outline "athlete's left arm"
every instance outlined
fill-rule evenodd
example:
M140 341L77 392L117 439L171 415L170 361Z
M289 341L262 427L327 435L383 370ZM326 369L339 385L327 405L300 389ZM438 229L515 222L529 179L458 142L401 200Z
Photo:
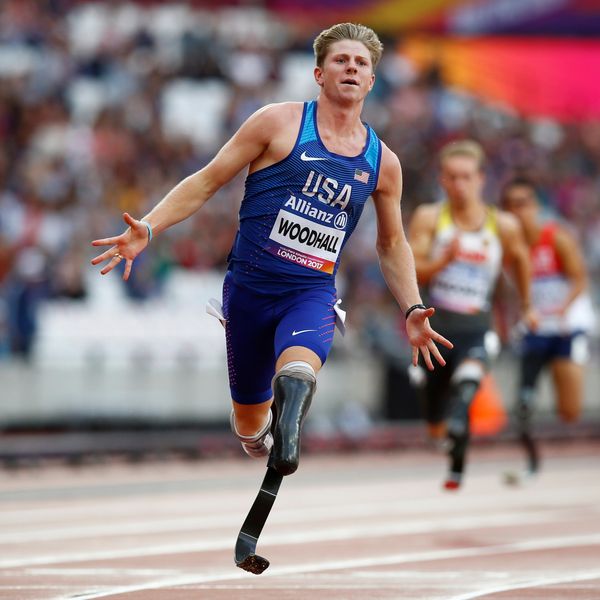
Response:
M531 265L529 257L529 251L522 228L518 220L512 214L499 210L497 216L498 232L502 246L504 262L511 268L513 276L521 301L521 312L526 323L530 329L536 329L537 321L531 302Z
M575 239L563 228L557 228L554 237L554 246L560 261L563 272L569 281L571 285L568 296L563 307L563 312L566 311L571 304L587 287L587 278L583 256Z
M375 205L377 220L377 249L381 270L387 284L403 312L413 305L422 303L417 283L414 258L403 228L400 205L402 189L402 175L399 160L394 153L382 143L382 157L378 185L372 195ZM441 365L446 364L434 342L440 343L448 347L452 347L451 343L431 328L428 318L434 314L434 308L412 310L406 323L406 328L410 344L413 348L413 365L417 363L419 351L422 353L427 367L433 369L431 353Z

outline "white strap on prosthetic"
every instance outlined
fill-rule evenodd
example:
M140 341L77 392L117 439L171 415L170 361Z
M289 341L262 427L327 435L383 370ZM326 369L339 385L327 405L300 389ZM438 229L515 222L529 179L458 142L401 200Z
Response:
M235 423L235 414L232 409L230 417L230 423L232 431L239 440L244 443L252 443L260 441L262 438L268 434L272 424L272 411L269 410L266 424L264 426L260 431L253 435L247 436L240 434L237 430Z
M312 366L307 361L290 361L284 365L275 375L273 379L273 384L278 377L283 376L297 377L297 378L310 381L316 384L316 374Z

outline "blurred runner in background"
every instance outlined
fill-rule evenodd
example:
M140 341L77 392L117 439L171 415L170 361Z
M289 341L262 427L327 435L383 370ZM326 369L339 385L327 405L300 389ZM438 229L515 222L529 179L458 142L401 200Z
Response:
M482 196L484 181L484 151L476 141L460 140L447 145L440 151L440 181L446 195L445 202L423 204L415 212L410 225L409 239L414 253L418 279L427 302L436 309L434 325L454 342L454 348L446 354L447 365L445 369L428 373L423 383L424 411L430 438L434 444L448 452L450 461L448 474L444 484L447 490L457 489L461 485L470 433L469 408L485 374L490 359L498 350L498 338L492 330L492 297L504 262L511 268L520 294L523 319L533 327L536 323L530 300L530 268L527 249L521 228L515 217L487 205Z
M555 393L557 412L563 421L569 423L577 420L581 414L584 379L584 366L589 357L587 333L594 325L594 314L591 300L587 292L588 285L583 256L577 241L564 226L552 220L544 220L540 214L540 205L535 185L527 178L517 178L506 184L502 194L502 207L516 216L522 225L530 252L532 267L532 302L539 319L537 330L527 329L521 341L520 371L515 416L519 437L527 452L527 465L523 475L528 478L539 470L539 454L532 436L532 419L536 386L540 375L545 367L549 368ZM518 483L521 477L518 473L506 473L507 483Z

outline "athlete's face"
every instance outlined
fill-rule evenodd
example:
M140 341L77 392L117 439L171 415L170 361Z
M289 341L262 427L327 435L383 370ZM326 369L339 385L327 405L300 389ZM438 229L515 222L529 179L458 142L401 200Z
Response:
M323 67L315 67L315 78L319 86L328 93L341 99L354 100L362 100L372 88L375 80L370 53L363 43L355 40L342 40L331 44L323 63Z
M445 158L441 164L440 182L445 191L448 198L451 202L461 202L480 199L484 182L484 176L478 164L478 161L473 157L464 155L453 155Z
M537 219L538 207L536 196L534 190L527 185L513 185L505 190L502 199L502 205L504 209L512 213L524 224L530 224L535 223Z

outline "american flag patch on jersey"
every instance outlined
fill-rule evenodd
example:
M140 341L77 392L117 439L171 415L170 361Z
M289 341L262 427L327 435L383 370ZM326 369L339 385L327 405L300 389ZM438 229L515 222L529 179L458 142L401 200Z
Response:
M354 178L354 180L357 180L363 183L367 184L369 179L369 173L361 170L359 169L355 169Z

